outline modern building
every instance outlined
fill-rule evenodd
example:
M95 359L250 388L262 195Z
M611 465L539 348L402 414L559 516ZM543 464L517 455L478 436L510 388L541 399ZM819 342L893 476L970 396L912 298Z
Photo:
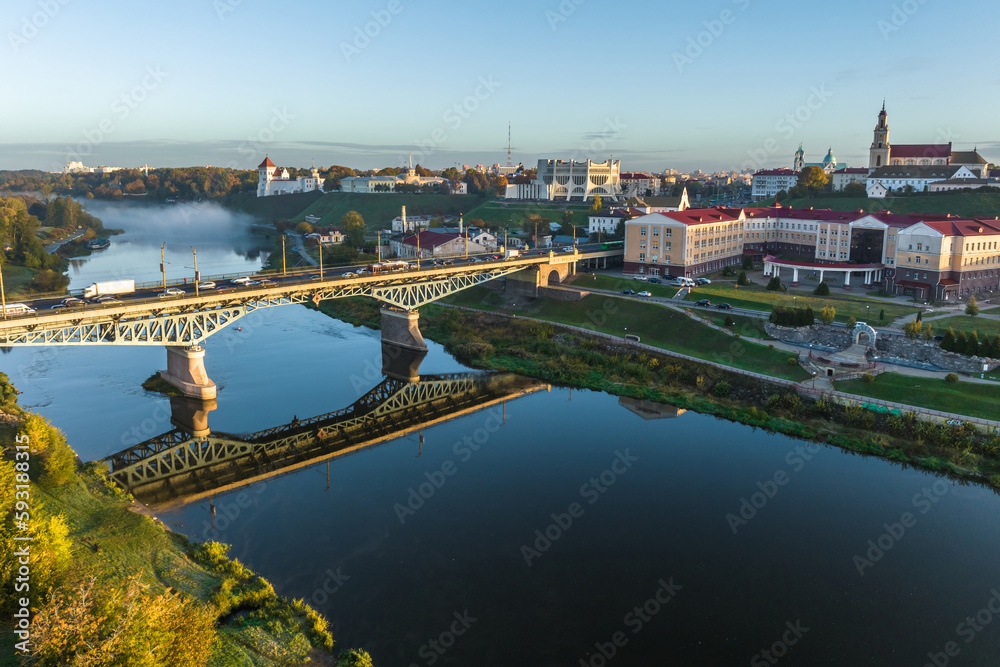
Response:
M743 254L745 215L742 209L692 209L681 212L654 213L625 222L625 272L651 276L667 275L680 276L698 276L730 266L736 266L742 263Z
M258 165L258 183L257 196L260 197L316 191L322 191L322 180L316 167L313 165L309 176L292 179L287 169L278 167L266 156L264 161Z
M774 199L778 192L787 191L798 184L798 172L790 169L782 169L760 170L753 174L751 186L751 196L753 200Z
M655 175L644 172L627 172L620 175L621 190L624 196L629 197L655 196L659 194L660 190L660 177Z
M620 161L610 160L599 164L588 159L586 162L539 159L536 178L530 184L512 184L507 186L506 199L540 199L574 201L590 201L599 195L602 199L617 201L621 195L620 170Z

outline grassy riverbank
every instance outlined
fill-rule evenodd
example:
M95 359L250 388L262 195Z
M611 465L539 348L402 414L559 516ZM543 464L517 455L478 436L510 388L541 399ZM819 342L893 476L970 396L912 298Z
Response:
M707 365L642 351L606 339L565 331L549 323L432 305L421 309L421 331L425 337L440 343L464 363L477 368L514 372L552 382L624 396L649 399L797 437L825 442L856 452L1000 486L1000 437L982 436L967 426L955 427L916 420L912 414L898 416L806 398L785 387ZM359 298L323 302L319 308L329 316L378 329L380 317L375 303Z
M878 400L908 404L929 409L966 415L971 417L993 420L997 419L1000 402L1000 386L979 383L961 382L950 383L938 378L908 376L895 373L884 373L877 376L871 384L859 379L836 382L836 388L841 391Z
M98 664L105 665L269 665L334 664L333 642L326 620L304 603L280 597L270 583L226 555L228 545L216 543L195 544L170 531L127 494L107 482L98 463L80 466L61 433L40 417L21 411L5 375L0 378L0 487L1 536L0 545L0 606L7 620L20 606L13 593L16 560L14 536L30 535L31 565L30 597L32 665ZM26 525L14 520L14 482L23 483L15 469L16 438L31 445ZM19 641L8 621L0 626L8 647ZM15 651L4 651L0 665L21 665Z

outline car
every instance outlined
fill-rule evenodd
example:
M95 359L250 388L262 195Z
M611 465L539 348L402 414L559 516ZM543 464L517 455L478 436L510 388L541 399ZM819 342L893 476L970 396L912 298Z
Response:
M170 296L180 296L185 294L184 290L177 288L172 287L164 290L164 294Z
M473 263L480 263L484 261L483 259L479 258L472 258L471 261Z
M230 286L224 286L219 288L215 291L218 293L228 293L235 292L237 288Z
M637 293L637 296L644 297L650 297L653 295L648 291L641 291Z
M706 285L711 284L712 280L705 278L698 278L695 282L699 285Z
M262 281L258 280L248 280L247 282L243 283L246 286L258 286L262 284Z
M446 266L453 265L454 261L450 259L447 259L443 260L442 265Z
M244 285L251 280L249 277L238 277L230 281L231 284L240 285Z
M647 282L655 284L661 284L661 280L657 278L653 277L648 277Z
M634 295L637 293L633 290L629 289L626 289L619 292L623 295Z
M562 252L567 253L574 252L574 247L570 246L566 246L561 249Z
M71 306L80 305L84 303L84 301L76 297L69 297L64 299L63 299L61 303L67 306Z
M92 299L92 302L96 303L115 302L120 301L113 296L109 295L102 295Z
M716 305L717 310L718 309L727 310L733 309L732 308L731 304L727 303L721 303Z
M309 280L312 281L318 281L321 279L319 275L320 274L313 274L309 276ZM342 276L347 276L352 274L346 273Z
M706 307L710 307L711 305L711 301L707 299L702 299L698 301L697 301L695 305L697 306Z
M503 255L499 254L494 254L493 256L492 254L492 259L497 260L503 259Z
M647 279L646 276L638 275L633 277L633 280L644 281L648 280Z
M259 285L266 286L273 286L277 285L277 283L270 279L266 278L259 281Z
M176 296L164 291L157 294L158 299L159 298L169 298L174 296Z
M63 303L58 303L51 306L50 305L50 309L62 309L67 308L67 305Z
M669 274L665 274L661 277L666 281L672 281L677 279L673 276Z
M109 297L97 302L100 304L118 304L123 302L121 300L113 297Z
M198 288L202 290L212 290L217 288L216 282L208 281L198 284Z

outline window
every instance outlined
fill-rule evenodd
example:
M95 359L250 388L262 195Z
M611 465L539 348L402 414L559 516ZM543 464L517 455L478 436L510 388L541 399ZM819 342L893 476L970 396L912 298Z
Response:
M644 227L640 227L640 236L646 236L647 234L647 227L643 226Z
M655 236L659 236L659 227L656 227L652 228L652 235Z
M666 228L668 229L665 229L665 234L663 234L667 237L671 237L672 235L672 231L670 228Z

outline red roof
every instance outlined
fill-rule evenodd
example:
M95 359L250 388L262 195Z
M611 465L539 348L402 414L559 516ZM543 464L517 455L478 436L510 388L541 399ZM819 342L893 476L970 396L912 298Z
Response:
M1000 223L995 220L986 221L975 219L971 220L967 219L954 219L950 220L927 220L923 221L925 225L948 236L966 236L995 235L1000 234Z
M915 144L911 145L903 144L896 145L894 144L890 146L890 159L903 158L943 158L950 159L951 155L951 142L947 144Z
M276 167L276 165L271 161L270 161L269 157L265 157L264 161L258 165L258 169L264 168L267 167Z
M404 239L403 243L416 247L418 244L417 238L419 235L419 246L423 249L429 249L440 246L455 239L468 236L468 234L446 233L427 231L421 231L418 235L414 235Z
M704 209L689 209L684 211L656 213L652 215L661 215L682 223L689 226L693 226L703 224L711 224L723 222L731 222L739 220L741 209L727 209L708 208Z
M797 172L790 169L784 168L780 168L781 169L761 170L754 173L754 176L775 176L780 175L793 176L797 176Z

